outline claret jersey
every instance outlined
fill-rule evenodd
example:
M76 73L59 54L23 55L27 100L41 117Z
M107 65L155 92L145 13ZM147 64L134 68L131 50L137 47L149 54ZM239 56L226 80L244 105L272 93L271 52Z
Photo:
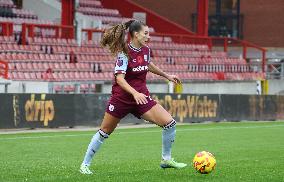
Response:
M148 70L148 66L150 62L150 51L149 47L145 46L142 47L138 49L134 47L130 44L128 44L129 56L128 58L123 52L122 54L122 52L118 54L115 68L115 74L125 74L125 79L128 83L131 86L137 91L146 95L149 95L149 92L146 86L146 77ZM116 82L116 80L114 80L112 90L112 96L119 100L123 102L130 103L134 103L135 101L132 95L122 89Z

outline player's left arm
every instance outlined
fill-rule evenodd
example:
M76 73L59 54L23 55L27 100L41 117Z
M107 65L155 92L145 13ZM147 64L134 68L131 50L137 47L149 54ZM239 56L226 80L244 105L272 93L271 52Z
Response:
M151 61L148 66L149 71L153 73L163 77L177 84L181 84L181 80L177 77L179 76L174 75L170 75L164 72L153 63Z

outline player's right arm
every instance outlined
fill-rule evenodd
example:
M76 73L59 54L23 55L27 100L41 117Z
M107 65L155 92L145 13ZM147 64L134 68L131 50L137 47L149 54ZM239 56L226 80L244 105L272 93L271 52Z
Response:
M127 81L125 79L126 69L127 71L128 60L127 56L123 53L119 53L115 69L116 83L124 90L132 95L137 104L145 104L148 102L146 98L147 96L142 93L137 92L133 87L129 85Z

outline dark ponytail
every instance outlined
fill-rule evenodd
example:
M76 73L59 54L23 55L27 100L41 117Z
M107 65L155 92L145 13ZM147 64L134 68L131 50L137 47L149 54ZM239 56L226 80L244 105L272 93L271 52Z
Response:
M134 32L138 32L142 29L142 25L146 25L145 24L139 21L135 20L130 20L130 21L120 24L118 24L106 30L104 33L101 41L101 45L104 47L108 47L110 51L113 55L117 55L120 52L124 52L124 54L128 56L128 51L127 42L125 41L126 31L128 29L131 36L132 37L134 36Z

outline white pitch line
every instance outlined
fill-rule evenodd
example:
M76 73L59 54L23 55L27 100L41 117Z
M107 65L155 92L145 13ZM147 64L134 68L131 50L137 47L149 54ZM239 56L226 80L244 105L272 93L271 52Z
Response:
M222 130L241 129L252 129L265 128L284 127L284 124L279 124L281 125L262 126L249 126L231 127L219 127L201 128L191 128L181 129L177 129L177 132L194 131L199 131L218 130ZM55 135L37 136L18 137L4 138L0 138L0 141L8 140L27 139L37 139L48 138L67 137L87 136L89 136L94 135L92 134L76 134L72 135L68 134L70 135ZM157 133L162 131L154 130L152 131L134 131L124 132L118 131L120 132L114 132L114 134L132 134L151 133Z

